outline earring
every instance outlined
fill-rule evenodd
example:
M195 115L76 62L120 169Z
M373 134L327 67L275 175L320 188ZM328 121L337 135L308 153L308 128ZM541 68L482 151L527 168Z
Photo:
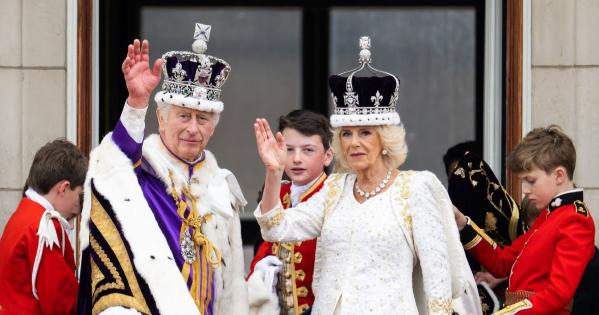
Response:
M388 153L389 152L385 149L382 150L382 155L387 155Z

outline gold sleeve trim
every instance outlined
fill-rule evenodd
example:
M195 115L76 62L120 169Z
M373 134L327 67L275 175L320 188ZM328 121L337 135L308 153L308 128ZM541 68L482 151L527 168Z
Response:
M270 211L274 211L274 215L270 215L270 213L269 213L265 216L258 219L258 222L266 228L269 229L281 223L284 217L284 211L282 208L280 203L279 203L274 210Z
M476 237L469 242L467 244L463 245L464 250L469 250L475 247L482 239L482 237L478 235L476 235Z
M528 309L529 309L534 305L527 299L521 301L514 304L508 306L502 309L497 312L493 313L493 315L513 315L520 311Z
M495 249L497 245L490 236L487 235L484 230L477 226L474 222L470 220L469 222L470 226L474 229L476 233L490 245Z

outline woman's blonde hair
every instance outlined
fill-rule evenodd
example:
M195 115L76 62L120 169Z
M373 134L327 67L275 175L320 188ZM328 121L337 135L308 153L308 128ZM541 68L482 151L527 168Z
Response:
M408 149L405 139L405 130L403 126L393 125L384 125L375 127L374 129L380 138L382 146L388 153L382 156L385 164L388 168L395 169L399 168L405 161L407 157ZM343 127L334 128L332 145L335 156L335 161L334 172L346 172L351 171L340 143L340 133Z

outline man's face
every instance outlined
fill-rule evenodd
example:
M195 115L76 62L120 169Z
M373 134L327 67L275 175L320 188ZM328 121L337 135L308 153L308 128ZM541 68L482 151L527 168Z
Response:
M534 167L529 171L523 172L517 175L522 181L522 193L528 198L529 202L534 204L537 210L541 210L546 209L553 198L558 194L558 184L556 178L555 170L547 173L544 170Z
M332 160L333 154L330 149L325 151L320 135L305 136L293 128L287 128L282 131L287 148L287 162L285 168L285 172L295 185L305 185L309 183L321 174L326 166L330 164Z
M159 113L158 117L160 128L160 134L166 146L180 158L189 161L193 161L197 159L206 147L215 129L214 113L200 111L176 106L172 106L168 113L168 118L165 122Z

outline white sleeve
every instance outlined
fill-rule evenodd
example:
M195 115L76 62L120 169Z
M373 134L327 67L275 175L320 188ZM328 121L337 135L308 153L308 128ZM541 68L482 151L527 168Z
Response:
M145 126L145 118L148 106L141 109L130 107L126 101L123 110L120 117L121 122L127 131L130 137L138 143L142 143L143 142Z
M424 290L428 307L429 314L451 314L452 295L451 270L448 258L447 241L441 213L434 194L437 190L435 186L438 181L431 172L421 172L413 177L409 200L413 221L413 235L415 247L422 271Z
M284 209L279 201L276 207L262 215L259 203L254 214L261 228L261 232L264 240L272 242L293 242L314 239L320 235L325 213L325 208L327 193L329 190L329 178L324 184L323 188L306 201L299 204L292 208Z

